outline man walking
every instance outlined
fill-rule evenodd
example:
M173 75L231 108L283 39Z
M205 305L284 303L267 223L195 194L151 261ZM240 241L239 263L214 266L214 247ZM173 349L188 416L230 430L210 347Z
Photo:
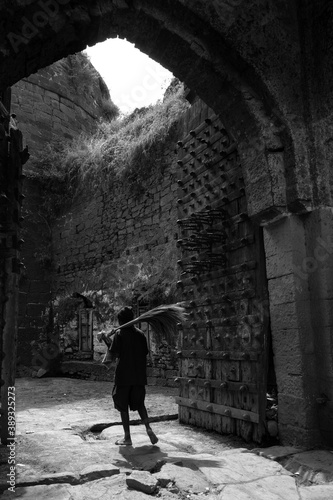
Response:
M124 438L117 440L115 444L120 445L132 445L129 420L129 409L133 411L137 410L146 429L147 434L152 444L156 444L158 439L150 426L147 411L145 405L145 387L147 383L146 368L146 358L149 353L145 334L133 325L126 328L121 329L115 332L111 345L109 350L113 358L116 358L116 364L114 386L112 394L114 402L115 408L120 412L122 424L124 429ZM134 319L133 309L129 307L125 307L118 312L118 320L120 326Z

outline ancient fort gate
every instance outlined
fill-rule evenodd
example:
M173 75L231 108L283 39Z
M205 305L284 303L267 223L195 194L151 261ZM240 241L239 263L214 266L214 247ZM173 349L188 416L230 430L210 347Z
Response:
M258 361L265 330L265 318L252 309L251 297L240 296L252 287L238 284L237 280L251 279L260 297L266 298L259 267L251 268L253 261L261 262L258 252L259 225L263 230L272 336L279 397L279 429L282 442L317 443L321 438L332 443L333 395L331 312L333 263L332 258L332 136L331 39L332 9L329 1L257 0L213 0L209 1L165 0L14 0L1 3L0 82L2 90L35 71L65 56L110 37L120 35L135 43L142 50L169 69L199 95L216 113L207 131L213 136L214 125L225 131L225 144L220 140L206 161L212 161L207 180L198 160L191 166L186 150L180 149L183 187L189 191L179 198L183 203L180 226L184 232L182 248L184 287L193 315L191 333L184 331L182 367L183 375L202 374L203 387L182 384L181 409L196 419L200 409L207 419L223 410L223 427L227 429L230 419L240 420L238 426L258 426L261 403L253 391L253 367L265 366L264 358ZM20 214L2 204L1 247L1 335L15 335L15 278L15 234ZM203 281L200 301L193 296L187 281L198 277L196 271L213 272L218 259L225 276L216 284L212 275L209 285ZM18 204L20 194L17 179L2 174L3 201L13 196ZM239 240L239 250L230 248L229 259L223 263L219 247L227 234L229 242ZM201 151L197 138L193 136L185 143L199 158ZM228 327L231 334L237 331L238 346L228 347ZM216 318L224 316L223 308L230 308L227 317L229 324L219 325ZM210 259L203 258L201 250L209 244ZM227 146L237 144L238 161ZM231 399L242 401L236 415ZM211 391L214 400L206 404L206 391ZM205 139L205 132L192 128L199 138ZM236 272L241 258L248 267ZM200 364L191 352L202 351ZM3 342L4 359L12 356ZM226 365L221 362L228 353L233 353ZM245 199L248 219L243 219ZM243 320L234 324L237 312ZM265 384L259 376L255 383ZM213 176L220 184L212 184Z
M268 362L268 346L270 341L268 298L264 251L261 228L251 222L248 216L242 167L235 141L229 136L221 120L208 108L197 101L183 119L185 136L178 143L179 196L178 200L179 254L180 279L178 283L187 307L189 321L180 327L181 349L178 354L180 362L180 376L176 379L180 386L180 396L177 400L180 406L180 421L190 423L221 432L238 434L244 438L259 441L266 432L266 401Z

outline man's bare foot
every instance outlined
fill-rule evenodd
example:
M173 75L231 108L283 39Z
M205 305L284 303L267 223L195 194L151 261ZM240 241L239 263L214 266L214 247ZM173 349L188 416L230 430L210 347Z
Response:
M125 446L131 446L132 444L132 443L131 439L127 439L123 438L124 439L120 439L115 442L116 445Z
M147 435L149 436L150 440L153 445L157 443L158 441L158 439L156 435L155 434L152 429L147 429Z

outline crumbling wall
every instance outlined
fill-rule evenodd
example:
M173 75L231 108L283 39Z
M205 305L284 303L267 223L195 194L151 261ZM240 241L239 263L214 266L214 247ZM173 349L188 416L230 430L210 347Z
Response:
M95 131L97 120L104 113L100 103L109 96L106 86L100 82L101 77L92 66L90 86L94 93L94 99L91 95L78 94L74 85L69 82L68 72L66 63L59 63L44 69L13 86L11 93L12 104L11 112L15 114L24 138L24 143L28 145L32 158L37 156L47 144L55 140L68 140L84 132ZM54 343L50 341L51 349L40 342L40 338L52 318L48 317L51 312L48 308L51 298L52 283L51 248L51 227L41 207L43 194L38 183L27 176L24 181L23 192L25 197L22 210L21 237L24 241L21 247L21 259L24 265L21 271L18 328L18 375L30 374L31 370L24 370L26 366L45 367L54 357L56 350ZM30 167L28 162L25 167Z
M115 310L123 303L129 304L139 296L143 296L141 300L150 307L158 297L151 297L152 290L165 295L163 300L176 301L177 261L176 242L178 238L177 215L177 194L176 155L174 146L165 153L167 166L162 177L157 163L155 172L145 182L145 188L141 195L134 193L125 185L118 182L109 190L93 192L77 198L69 213L59 219L53 230L54 267L56 272L54 294L55 298L78 292L89 296L95 302L94 329L94 359L101 360L106 347L97 341L96 336L100 329L110 327L115 321ZM166 383L172 386L176 374L177 362L174 353L178 345L178 339L176 335L168 343L167 349L163 340L153 338L151 345L153 353L148 383ZM103 308L109 309L109 313L102 312Z
M19 127L23 134L25 144L27 144L32 155L36 155L46 144L55 140L72 139L81 133L90 133L96 129L97 120L103 115L102 103L108 100L110 96L107 87L93 66L89 66L90 75L88 92L82 92L76 79L69 74L70 64L58 62L18 82L12 87L11 112L16 115Z

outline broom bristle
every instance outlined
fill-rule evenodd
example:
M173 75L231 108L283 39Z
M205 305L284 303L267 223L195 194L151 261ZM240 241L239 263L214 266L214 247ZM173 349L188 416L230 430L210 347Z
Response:
M151 310L144 313L138 317L131 321L125 324L118 327L120 329L125 328L132 325L136 323L145 322L149 323L155 332L156 334L165 335L169 334L177 325L177 324L187 320L187 316L185 312L185 308L180 304L174 304L170 305L165 305L159 306Z

